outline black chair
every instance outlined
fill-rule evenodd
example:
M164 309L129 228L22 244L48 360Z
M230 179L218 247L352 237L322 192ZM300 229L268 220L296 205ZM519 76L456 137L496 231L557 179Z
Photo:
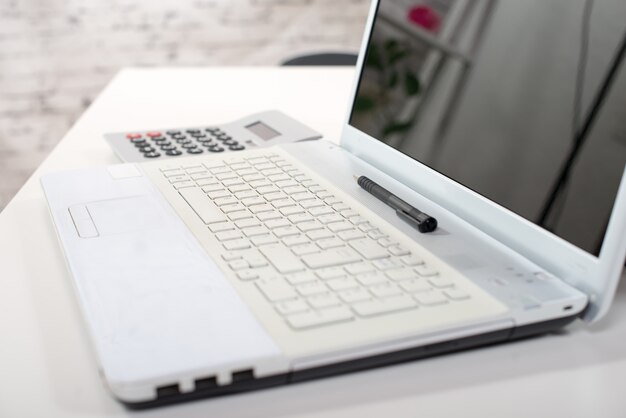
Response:
M345 66L356 65L357 59L357 54L341 53L320 53L318 54L313 54L300 56L289 59L281 64L283 66Z

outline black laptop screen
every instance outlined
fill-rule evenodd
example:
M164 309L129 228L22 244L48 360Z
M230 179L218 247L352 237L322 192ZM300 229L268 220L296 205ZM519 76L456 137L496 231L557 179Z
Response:
M350 118L351 125L548 230L592 254L598 255L626 161L626 64L620 65L619 49L626 30L622 17L626 14L626 2L614 2L595 12L589 4L561 2L522 2L514 0L437 0L414 2L399 0L380 0ZM605 83L607 91L599 93Z

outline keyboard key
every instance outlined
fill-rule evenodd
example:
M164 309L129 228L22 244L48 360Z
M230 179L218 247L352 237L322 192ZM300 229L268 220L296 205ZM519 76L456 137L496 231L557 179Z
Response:
M282 199L273 201L272 204L276 209L279 209L291 206L295 206L296 204L292 199L286 198L287 199Z
M341 302L337 296L331 294L325 293L327 294L321 294L312 296L307 298L307 302L315 309L322 309L335 306L341 305Z
M424 279L408 279L410 280L405 280L399 283L400 287L409 293L424 292L432 290L432 286Z
M415 271L421 276L426 277L434 276L439 274L437 270L426 264L422 264L415 267Z
M282 227L276 228L272 231L276 237L281 238L286 237L290 235L299 235L300 231L295 227L291 226L286 226L288 227Z
M285 194L281 192L277 192L273 193L269 193L265 195L264 194L264 198L269 202L272 202L278 200L288 199L288 196Z
M184 181L176 183L173 184L173 187L177 190L179 190L184 188L188 188L192 187L192 188L196 189L195 187L196 185L194 181L190 180L186 181ZM197 190L201 191L200 189Z
M288 315L296 313L304 312L310 310L309 306L308 306L304 300L300 299L293 300L289 300L277 303L275 306L276 310L282 315Z
M232 223L228 222L219 222L217 223L213 223L208 226L208 227L213 233L224 231L231 230L235 229L235 227Z
M235 260L229 263L229 267L233 270L237 271L238 270L246 269L250 266L246 260L241 259L239 260Z
M338 292L339 297L345 302L350 304L364 301L368 300L372 300L372 296L369 292L364 289L360 288L353 288L351 289L345 290Z
M394 259L383 258L383 259L374 260L372 263L376 268L382 271L385 271L391 269L396 268L401 266L400 262Z
M275 211L270 211L272 212L263 212L256 215L259 220L264 222L273 219L277 219L282 218L282 216L279 212Z
M310 296L312 295L325 293L329 290L324 283L315 281L316 282L310 282L301 284L296 286L296 289L298 293L304 296Z
M281 227L290 226L291 224L287 219L281 218L279 219L275 219L269 220L265 222L265 226L270 229L278 228Z
M221 208L220 208L223 212L227 214L233 212L246 210L246 207L239 203L234 204L221 206Z
M401 289L397 285L390 283L385 283L383 284L374 285L369 287L369 291L376 296L380 298L387 298L393 296L399 295L403 293Z
M310 268L316 269L335 266L339 266L355 262L360 260L359 254L348 248L342 248L340 249L334 249L323 251L319 253L307 255L302 257L302 261Z
M309 200L305 200L301 202L300 203L301 206L306 209L312 209L321 207L325 207L325 206L324 202L318 199L313 199ZM329 208L331 211L333 210ZM312 214L314 213L309 212Z
M314 220L314 219L310 214L306 213L297 213L299 214L289 215L288 220L292 223L296 224L302 222L309 222Z
M196 213L205 224L209 224L217 222L223 222L227 220L222 212L204 193L201 189L195 187L191 188L188 188L178 191L183 198Z
M343 278L338 278L327 280L326 283L331 290L337 291L359 287L359 285L355 279L347 277L341 277Z
M333 209L327 206L322 202L320 200L320 203L325 206L316 207L312 207L309 211L310 214L315 217L318 217L324 215L331 214L335 213ZM304 201L300 206L304 207Z
M227 190L223 189L217 189L219 190L209 191L207 192L207 196L211 199L215 200L221 198L228 197L231 195L230 194Z
M360 231L353 229L354 230L349 230L338 232L337 235L339 238L345 241L348 241L356 239L363 238L365 235Z
M374 272L375 268L368 263L364 262L359 262L361 263L357 263L349 265L344 267L345 270L352 275L355 275L370 272Z
M226 241L222 244L226 250L232 251L233 250L238 250L251 248L249 241L248 241L244 239L234 239L236 240L232 240Z
M304 266L300 260L300 259L293 255L286 246L279 244L272 244L261 247L259 250L278 271L283 274L296 272L304 270Z
M235 226L241 229L260 226L261 224L262 223L255 218L246 218L248 219L243 219L235 222Z
M388 249L391 254L395 256L404 256L410 254L410 252L404 248L397 245L393 245L395 246L390 246Z
M273 279L261 279L255 282L259 289L269 301L274 302L297 298L297 293L283 278L275 278Z
M411 254L400 257L400 259L405 265L410 266L416 266L422 264L423 264L423 260L421 258L414 254Z
M456 287L449 289L445 290L445 294L449 299L457 301L461 300L465 300L470 298L470 295L466 292Z
M265 203L267 204L259 204L252 206L249 207L249 209L253 214L257 214L263 212L273 212L274 210L273 206L269 204Z
M284 216L287 216L295 214L304 212L303 208L299 206L289 206L280 209L280 213Z
M235 239L242 238L242 235L240 231L236 230L228 230L230 231L225 231L216 233L215 236L219 241L225 241Z
M302 244L304 245L300 245L291 247L291 249L295 255L300 256L315 253L320 251L319 247L314 244Z
M306 233L306 236L311 240L326 239L334 237L334 234L326 229L317 229Z
M268 229L264 226L255 226L257 227L252 227L244 229L243 232L246 237L252 237L262 235L266 235L270 233L269 229Z
M357 275L356 278L358 282L365 286L370 286L383 283L387 283L388 279L380 272L368 272L370 273L365 273Z
M300 231L305 232L324 228L324 226L319 222L315 220L310 220L312 221L302 222L297 225L297 227Z
M315 275L309 271L305 271L303 272L294 273L285 275L285 278L290 284L295 285L310 282L314 282L317 280Z
M242 257L241 253L228 252L222 254L222 258L226 261L230 261L238 259L241 259Z
M401 268L389 270L385 273L389 278L395 281L407 280L410 279L419 277L412 269L408 268Z
M454 282L448 278L446 277L439 276L435 276L433 277L432 277L428 280L430 284L437 288L448 288L454 286Z
M324 325L352 320L354 317L350 310L344 307L335 307L321 310L314 312L308 312L299 314L291 315L287 318L287 322L295 329L304 329L322 325Z
M331 248L342 247L345 245L343 241L337 238L329 238L327 239L323 239L317 240L316 244L322 249L327 249Z
M389 254L385 248L381 246L377 243L369 239L358 239L349 241L348 245L349 245L354 249L363 257L369 260L373 260L382 258L389 257Z
M293 247L291 246L302 244L306 244L310 242L308 238L306 236L298 234L299 235L291 235L284 238L283 239L283 244L284 244L288 247Z
M417 307L417 302L407 295L401 295L397 296L379 300L372 300L353 304L352 308L358 315L366 317L374 316L386 313L409 309Z
M225 196L227 197L223 197L216 199L214 199L214 202L217 206L230 205L234 204L238 202L238 199L235 198L231 196Z
M344 218L339 214L335 212L331 212L333 213L322 215L317 218L319 222L326 225L327 224L335 222L340 222L344 221Z
M428 306L439 305L447 303L448 301L444 295L440 292L436 291L427 291L423 292L415 293L414 296L415 300L421 305Z
M337 222L327 225L328 229L333 232L339 232L348 230L352 230L353 228L352 224L346 221L341 221L343 222Z
M278 239L272 235L266 235L256 236L252 238L251 239L252 244L256 246L260 246L270 244L278 243Z
M346 276L346 272L340 267L330 267L326 268L323 268L316 271L315 274L320 278L324 280L326 280L339 277L344 277Z
M250 218L253 216L252 215L249 211L245 210L241 210L241 211L232 212L227 215L230 220L232 221L236 221L244 219Z

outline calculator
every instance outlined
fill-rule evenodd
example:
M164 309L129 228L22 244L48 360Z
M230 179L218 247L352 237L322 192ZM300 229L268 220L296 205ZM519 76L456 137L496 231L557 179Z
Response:
M154 159L174 158L187 156L229 152L274 145L282 143L320 139L321 134L279 111L272 110L253 114L229 123L216 125L198 126L126 132L110 133L104 135L105 139L113 149L120 159L126 162L138 162Z

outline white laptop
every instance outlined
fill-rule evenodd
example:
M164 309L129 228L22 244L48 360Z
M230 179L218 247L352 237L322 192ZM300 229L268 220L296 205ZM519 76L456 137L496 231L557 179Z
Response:
M441 6L442 25L436 35L408 21L392 0L373 3L357 68L353 104L347 114L340 146L324 141L289 144L219 156L205 156L59 172L41 179L102 375L113 396L131 407L140 408L297 382L543 333L562 327L578 318L589 322L601 318L611 303L626 255L626 151L618 147L589 173L586 168L599 149L612 146L602 135L589 135L594 144L583 149L566 182L560 184L553 204L545 205L568 153L571 136L536 131L536 138L507 134L507 126L533 122L532 108L516 108L515 72L498 71L497 81L483 71L494 61L506 67L488 23L476 28L457 20L463 37L476 36L474 54L462 57L444 44L448 24L469 14L498 19L498 11L469 8L466 13ZM393 209L360 188L354 178L364 175L439 221L437 230L423 234L398 217ZM456 91L452 108L437 94ZM461 58L472 67L445 68ZM509 117L515 110L523 120Z

